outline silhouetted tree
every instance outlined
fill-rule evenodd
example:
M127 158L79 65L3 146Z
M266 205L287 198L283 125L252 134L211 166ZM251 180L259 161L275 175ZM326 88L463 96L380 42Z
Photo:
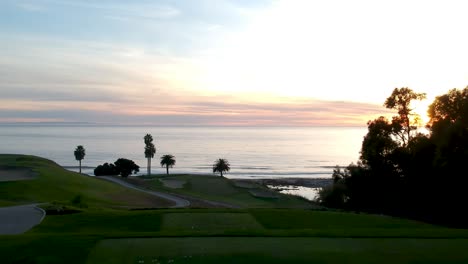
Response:
M449 120L452 124L458 121L465 124L467 127L468 119L468 86L462 90L452 89L447 94L436 97L434 101L429 107L428 113L431 119L430 124L444 120Z
M223 172L227 172L230 170L230 166L229 162L225 159L217 159L213 165L213 173L220 172L221 176L222 178L223 176Z
M162 167L166 166L166 173L169 174L169 167L171 168L175 165L176 161L174 156L169 154L167 155L163 155L161 158L161 159L160 163Z
M81 175L81 162L84 158L86 154L85 151L84 147L82 145L78 145L80 146L77 146L74 152L75 159L79 161L79 172Z
M114 164L105 163L102 165L97 166L94 170L94 175L97 176L106 176L119 175L119 172Z
M146 134L144 138L145 148L144 154L148 161L147 166L147 170L148 176L151 175L151 160L154 156L156 152L156 149L153 143L153 139L152 135L148 134Z
M114 162L116 168L122 177L127 177L133 173L138 173L139 171L139 166L134 163L134 161L128 159L120 158L118 160Z
M387 163L387 158L399 145L394 141L392 137L394 129L391 123L384 117L380 117L376 120L367 122L368 128L368 132L364 138L362 143L360 160L361 160L363 164L375 169L379 168L386 169L391 165Z
M352 164L342 171L335 169L333 175L335 187L326 189L322 194L328 196L320 200L336 205L342 204L346 207L361 210L381 212L382 208L390 210L396 210L395 203L396 199L393 193L401 188L404 177L408 175L410 164L409 160L411 156L407 147L416 135L416 116L411 108L411 101L424 99L424 94L416 93L408 88L396 88L386 100L384 105L388 108L397 110L398 115L394 116L391 121L382 116L368 123L368 132L363 140L359 160L357 165Z
M396 135L401 142L401 146L406 147L409 142L411 138L411 132L417 129L417 125L418 115L414 113L410 103L414 100L421 100L426 98L426 93L415 93L412 89L406 88L395 88L392 93L390 97L387 98L384 104L385 108L397 110L398 116L394 116L392 120L392 124L394 135Z
M431 130L429 135L416 133L416 117L410 107L411 101L424 98L424 94L418 94L407 88L395 89L385 103L386 108L398 110L398 114L390 121L383 117L368 122L368 132L363 140L360 159L356 165L352 164L342 171L338 167L333 174L333 185L321 191L319 201L325 205L355 210L359 210L403 216L449 225L463 227L468 226L468 217L462 209L468 201L466 194L468 179L464 173L468 156L468 87L462 90L453 89L446 94L437 97L428 110L431 120L427 127Z
M468 87L462 90L452 89L447 94L437 97L434 102L430 106L428 112L431 118L429 126L432 132L431 137L437 146L436 157L435 163L442 169L452 171L454 174L458 169L462 169L468 159L468 155L467 151L468 145Z

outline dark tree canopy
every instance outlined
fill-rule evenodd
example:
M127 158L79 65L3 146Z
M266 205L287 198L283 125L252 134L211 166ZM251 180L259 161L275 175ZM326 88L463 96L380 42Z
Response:
M166 169L166 173L169 174L169 168L171 168L175 165L176 161L174 156L169 154L161 156L160 164L163 168L165 165Z
M78 145L80 146L77 146L74 152L75 159L79 161L84 159L84 158L86 154L84 147L82 145Z
M462 90L453 89L444 95L436 97L434 103L430 105L428 113L430 114L431 120L429 126L432 133L431 137L434 143L437 147L435 160L434 162L438 169L448 171L452 174L456 174L464 170L468 159L468 86Z
M213 173L219 172L221 175L222 178L223 176L223 172L227 172L230 170L230 166L229 162L225 159L221 159L216 160L214 164L213 165Z
M395 88L392 93L391 96L386 99L384 106L389 109L397 110L398 115L392 118L392 124L394 135L398 137L401 142L401 146L406 146L411 139L411 132L417 128L418 118L417 114L414 113L411 107L411 102L415 100L421 100L426 98L426 93L415 93L412 89L404 87L406 88Z
M380 117L376 120L367 122L368 128L368 132L363 141L361 151L361 159L364 164L370 166L376 166L384 161L386 157L392 153L399 145L392 139L392 136L394 129L391 123L384 117Z
M384 213L453 226L468 227L468 215L462 210L468 202L468 198L465 194L468 183L468 178L465 174L468 157L468 88L461 90L452 89L446 94L437 97L428 110L431 120L428 126L430 134L417 133L415 118L411 108L411 101L424 98L424 94L416 93L407 88L395 89L385 103L385 107L398 111L391 121L383 117L368 122L368 132L363 139L360 158L356 165L352 164L343 170L336 168L333 173L333 185L323 189L320 193L319 201L326 206L377 213Z
M447 94L436 97L435 101L429 106L428 113L431 119L430 123L433 123L444 120L448 120L453 123L457 121L467 124L468 118L468 86L462 90L452 89Z
M102 165L97 166L94 170L94 175L97 176L108 176L119 175L120 173L114 164L105 163Z
M120 158L118 160L114 162L115 166L119 172L122 177L127 177L133 173L138 173L139 171L139 166L134 163L134 161L128 159Z
M148 158L153 158L156 152L156 149L153 143L153 138L151 134L146 134L144 138L145 148L145 157Z

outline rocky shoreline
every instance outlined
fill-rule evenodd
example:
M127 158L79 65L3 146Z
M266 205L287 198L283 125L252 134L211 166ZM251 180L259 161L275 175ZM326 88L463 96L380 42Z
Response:
M242 179L241 181L245 182L249 182L263 185L268 186L266 185L275 186L301 186L313 188L319 188L327 186L332 184L333 180L330 178L272 178L268 179Z

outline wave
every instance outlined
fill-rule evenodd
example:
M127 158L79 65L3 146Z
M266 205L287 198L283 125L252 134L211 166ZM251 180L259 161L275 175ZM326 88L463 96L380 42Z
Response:
M320 168L335 169L337 167L341 169L343 169L347 167L348 166L337 165L335 166L317 166Z
M314 169L320 168L323 169L335 169L337 166L342 169L346 168L348 166L340 165L326 165L320 166L304 165L306 166L302 166L302 168L309 169L307 168Z
M246 172L248 173L242 172L228 172L228 174L233 175L276 175L287 176L306 175L330 175L330 177L332 173L328 172L270 172L266 173L254 172Z
M203 165L199 166L194 166L191 168L198 169L212 169L212 166L206 166L208 165L204 166L206 165Z
M270 170L274 168L270 167L261 167L250 166L246 167L239 167L235 169L246 170Z

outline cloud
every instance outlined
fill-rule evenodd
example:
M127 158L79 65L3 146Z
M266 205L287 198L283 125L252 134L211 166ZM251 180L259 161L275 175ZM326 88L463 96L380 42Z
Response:
M150 19L168 19L176 17L181 14L180 10L168 4L152 1L126 2L128 1L74 1L62 0L58 1L54 0L38 0L50 6L55 6L70 7L76 9L81 9L96 10L102 13L106 16L112 16L125 18L129 19L133 18Z
M45 6L36 3L26 2L20 2L16 3L16 5L23 10L30 12L41 12L46 10Z
M184 79L188 75L196 73L191 60L162 54L155 51L130 46L123 44L111 44L100 42L78 41L27 37L15 39L16 46L5 46L4 42L0 42L0 48L10 51L0 58L0 90L3 96L0 100L2 112L0 121L49 120L59 120L66 122L112 123L164 125L230 125L297 126L320 125L345 126L350 125L361 126L384 111L382 106L368 103L317 100L300 97L276 97L261 93L241 95L237 94L215 93L204 94L203 90L189 89L191 77L185 84Z
M81 84L62 84L59 88L52 86L49 87L41 85L34 85L33 87L16 85L6 87L5 85L0 85L2 92L2 100L19 100L42 101L60 101L65 103L70 101L75 102L115 102L122 103L132 101L127 98L122 98L120 94L106 91L102 89L101 90L88 87Z
M76 122L175 125L261 125L267 126L348 125L364 126L368 120L387 112L381 105L387 94L383 90L396 88L393 83L406 83L397 76L414 74L416 64L406 63L389 68L381 67L402 57L389 54L382 44L388 40L387 31L377 31L366 19L375 18L372 14L359 10L363 14L354 20L355 14L344 9L337 9L335 4L313 2L224 0L174 1L167 0L130 2L121 0L105 1L37 0L23 3L33 3L49 12L23 13L0 19L0 35L0 97L1 120L48 120ZM416 44L401 44L396 37L388 42L399 47L409 45L412 51ZM381 20L377 17L378 26L388 26ZM360 99L378 103L359 103ZM341 14L349 23L338 19ZM437 68L445 67L445 63L438 63ZM404 23L396 22L399 30ZM23 9L35 9L26 5ZM398 36L398 32L389 35Z
M175 88L168 83L172 78L171 74L176 74L175 68L179 68L179 74L183 66L178 59L142 49L125 45L83 41L75 41L56 39L47 39L39 37L27 37L9 38L0 36L0 48L3 52L0 58L0 88L5 99L53 100L53 99L85 101L109 100L114 101L129 101L164 93L163 88L170 91ZM8 41L1 41L4 39L14 40L15 45L10 45Z
M363 103L341 102L333 102L314 100L309 100L300 104L290 103L277 104L267 103L254 104L229 102L220 103L221 98L214 98L207 100L202 97L196 97L186 101L169 97L162 97L152 103L126 102L122 103L110 101L106 103L100 102L70 102L65 104L61 101L41 101L32 103L27 101L17 101L4 105L0 115L0 121L5 118L23 120L60 120L68 122L81 122L107 124L118 124L178 126L189 125L211 126L216 125L243 126L365 126L366 122L388 112L382 106Z

